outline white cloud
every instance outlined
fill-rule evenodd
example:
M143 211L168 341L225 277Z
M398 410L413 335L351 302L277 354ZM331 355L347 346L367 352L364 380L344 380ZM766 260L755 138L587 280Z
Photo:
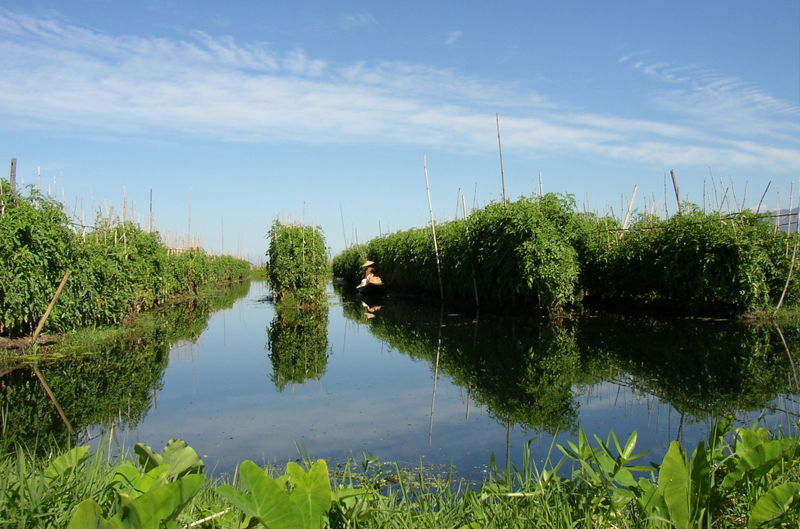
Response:
M377 21L371 13L363 12L352 14L348 14L341 17L341 25L346 29L351 29L357 27L364 27L373 25L377 25Z
M447 35L447 38L445 42L448 46L450 46L456 43L462 36L462 32L460 31L449 31Z
M263 42L245 43L196 31L184 40L107 35L55 21L43 20L0 10L0 68L13 74L0 77L0 115L16 126L59 128L72 134L141 135L148 137L201 137L226 141L267 142L287 140L310 143L376 143L433 146L468 152L488 152L496 149L495 112L500 112L504 149L540 154L586 155L664 165L681 163L730 167L734 163L784 172L799 171L797 107L773 98L756 87L703 70L645 62L633 57L619 59L670 87L655 95L656 104L678 116L670 121L628 118L573 110L513 82L490 82L433 66L400 62L338 64L312 57L300 49L280 51Z

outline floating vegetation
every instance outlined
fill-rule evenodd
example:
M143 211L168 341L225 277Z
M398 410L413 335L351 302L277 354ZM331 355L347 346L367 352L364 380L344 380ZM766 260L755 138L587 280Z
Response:
M449 301L469 302L479 306L540 308L554 311L583 302L626 308L653 308L679 314L709 314L729 316L775 309L784 296L786 304L800 301L800 281L790 275L798 235L776 230L759 216L746 212L737 215L709 214L685 204L680 214L664 220L644 214L625 230L615 218L577 213L572 197L550 194L506 203L493 203L465 218L436 226L443 295ZM344 251L333 259L333 275L352 282L358 275L359 261L365 254L378 263L383 280L391 289L439 298L440 291L434 244L430 229L420 228L388 234Z
M284 224L275 220L268 235L270 242L267 254L268 260L268 279L276 302L296 306L320 304L325 302L325 288L329 275L327 259L327 250L321 228L314 226L306 226L299 224Z
M212 256L197 248L180 251L170 250L161 241L158 232L146 232L134 223L99 217L93 226L78 232L64 213L62 203L44 196L31 186L25 194L12 192L6 180L0 180L3 205L0 216L0 334L14 337L29 334L45 311L59 283L68 271L72 273L43 330L51 332L64 332L78 327L117 324L127 315L156 306L176 294L197 293L204 285L247 278L250 272L250 264L246 261L228 256Z

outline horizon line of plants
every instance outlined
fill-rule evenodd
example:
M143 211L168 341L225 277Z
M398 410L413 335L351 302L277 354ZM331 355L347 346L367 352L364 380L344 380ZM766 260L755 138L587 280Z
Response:
M736 216L719 213L705 213L690 204L684 204L682 213L663 220L651 215L639 215L627 230L613 217L577 212L572 195L547 194L506 203L492 203L474 212L467 218L436 224L438 259L430 227L399 231L344 250L332 260L333 275L356 284L361 273L360 264L366 259L374 261L386 286L439 298L440 290L445 299L494 306L514 305L559 310L588 300L600 303L666 307L679 313L732 315L771 310L777 305L787 287L785 303L800 300L800 281L789 275L798 236L775 229L756 214L744 212Z
M433 475L423 467L413 472L391 464L382 465L365 455L361 464L347 462L331 477L326 460L289 462L282 474L248 460L241 463L232 478L224 476L207 481L203 461L184 440L170 440L160 454L140 442L134 447L138 462L113 458L103 442L93 455L85 445L41 462L29 459L22 447L0 460L0 518L4 527L48 527L130 529L188 528L192 527L293 529L422 527L464 529L491 528L673 528L686 529L779 526L795 528L800 520L800 438L775 436L757 425L737 429L730 443L731 419L722 419L690 454L679 441L672 441L661 462L641 463L647 452L636 453L637 432L621 443L612 430L606 441L595 435L592 441L581 429L577 440L553 446L562 456L555 464L549 454L542 465L532 460L529 442L523 449L521 467L497 468L493 457L489 477L481 484L472 484L452 475Z
M268 234L269 244L266 255L268 259L266 267L270 285L276 302L285 306L312 306L325 303L325 288L329 276L328 253L321 227L309 226L298 223L283 223L275 219Z
M12 192L7 180L0 181L0 335L16 337L31 333L50 302L62 278L69 269L71 274L43 330L60 333L80 327L119 324L126 315L156 306L177 294L196 294L202 286L249 277L250 262L227 255L213 256L198 248L176 251L168 249L163 243L158 232L146 232L133 222L98 216L94 227L83 233L76 232L59 201L45 196L30 185L23 191Z

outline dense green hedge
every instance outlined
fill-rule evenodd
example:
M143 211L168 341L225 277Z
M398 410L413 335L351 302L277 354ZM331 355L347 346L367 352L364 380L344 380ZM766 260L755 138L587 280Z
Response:
M0 219L0 334L18 336L30 333L44 312L65 272L71 270L72 274L53 312L47 321L45 331L60 332L82 326L118 323L127 314L152 307L179 293L196 293L202 285L247 277L250 270L249 262L226 256L210 256L199 248L178 252L167 250L157 233L147 233L133 223L102 219L87 233L76 233L59 202L45 197L31 187L23 193L12 194L8 182L0 181L2 188L2 215Z
M536 199L524 199L508 204L492 204L474 213L469 219L444 223L436 227L444 293L447 298L474 299L476 287L481 303L522 303L534 306L559 307L573 301L580 269L573 240L578 230L574 225L581 220L572 213L572 199L550 194ZM350 248L333 259L334 274L353 282L359 273L354 267L365 256L377 263L378 272L388 285L419 292L439 295L439 286L432 232L428 227L394 233L374 239L365 245Z
M268 235L270 242L267 254L268 260L268 277L276 302L299 305L311 305L323 303L325 299L325 288L329 273L327 258L327 250L321 229L315 226L306 226L299 224L285 224L275 221Z
M559 308L587 299L606 303L637 305L654 304L681 313L737 314L770 309L777 304L786 282L796 236L777 231L754 214L728 215L703 213L687 204L684 213L665 220L643 215L629 229L623 231L617 219L576 212L572 198L551 194L535 198L524 198L508 204L494 203L473 213L469 218L436 226L444 292L446 299L474 300L476 289L480 304ZM346 250L333 259L333 274L352 283L358 280L365 257L377 262L378 272L389 287L439 297L436 257L430 228L419 228L386 235ZM800 281L791 280L787 302L800 300Z

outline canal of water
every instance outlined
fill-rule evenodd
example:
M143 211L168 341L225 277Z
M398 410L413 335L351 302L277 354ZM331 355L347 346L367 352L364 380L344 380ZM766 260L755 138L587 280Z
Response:
M56 362L44 370L85 438L99 439L112 430L119 447L142 442L160 450L169 439L182 438L195 448L213 472L229 472L244 459L281 464L304 455L336 461L368 456L412 466L422 463L443 468L453 466L458 474L477 481L485 475L492 453L502 466L507 458L518 465L528 442L536 458L544 459L554 443L576 438L579 427L604 439L612 429L621 439L638 431L638 449L653 452L644 459L659 462L671 440L680 439L690 446L705 438L715 420L732 413L743 426L762 420L775 427L795 424L798 416L797 358L791 353L800 347L799 329L692 320L666 322L639 318L585 314L553 325L525 316L487 317L452 313L390 297L377 304L329 290L329 308L313 312L276 311L263 282L245 284L218 310L209 306L192 318L193 306L176 310L179 323L142 331L102 357ZM21 436L61 428L58 418L39 409L13 417ZM25 375L7 381L6 401L9 408L35 400L40 408L48 406ZM25 421L43 421L44 425L24 427Z

